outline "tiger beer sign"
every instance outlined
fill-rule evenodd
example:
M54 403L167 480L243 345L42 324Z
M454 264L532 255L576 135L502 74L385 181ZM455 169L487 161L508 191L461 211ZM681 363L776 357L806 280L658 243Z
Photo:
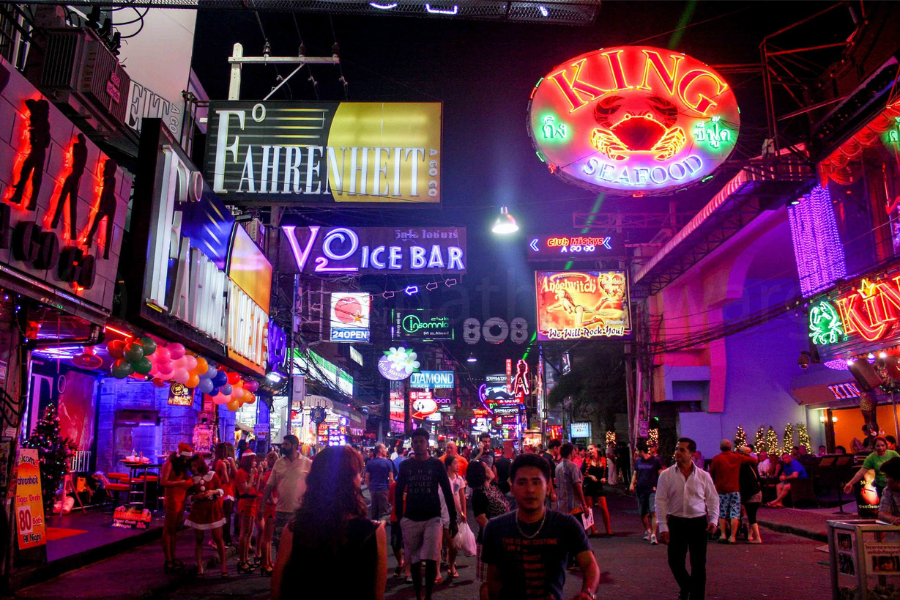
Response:
M740 124L740 114L733 90L717 72L700 61L680 53L644 46L630 46L597 50L567 61L551 70L534 88L529 107L529 130L539 158L546 163L550 171L568 181L594 190L623 195L659 195L673 193L707 177L730 155L735 146Z

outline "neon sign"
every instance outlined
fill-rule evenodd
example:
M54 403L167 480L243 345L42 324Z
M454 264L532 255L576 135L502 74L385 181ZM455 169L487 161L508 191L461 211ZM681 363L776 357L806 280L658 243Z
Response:
M836 301L844 331L847 335L858 334L868 341L880 340L892 329L900 314L900 274L892 279L874 282L864 278L858 288Z
M443 389L453 388L455 384L455 375L454 371L420 371L411 374L410 383L410 388Z
M809 336L814 344L821 345L835 344L844 339L844 332L842 323L838 312L830 301L823 299L810 306L809 315Z
M587 271L583 272L567 271L561 272L537 271L536 279L538 327L537 339L541 341L591 338L596 337L620 337L631 333L627 272L620 271Z
M571 236L553 235L555 236L536 236L529 239L528 244L528 260L551 260L557 258L568 260L596 260L603 255L611 256L614 249L612 236L579 235Z
M596 51L581 55L556 67L535 86L529 108L529 132L541 158L553 173L573 183L594 189L619 194L665 194L679 190L709 175L728 157L735 146L740 126L740 114L733 91L720 75L702 62L686 55L656 48L630 46Z

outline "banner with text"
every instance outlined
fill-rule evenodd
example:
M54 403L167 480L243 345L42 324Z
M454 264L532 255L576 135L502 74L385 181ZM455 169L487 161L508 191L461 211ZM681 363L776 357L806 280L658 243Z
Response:
M536 275L537 309L538 323L537 340L542 341L563 340L602 337L621 337L631 333L627 274L622 271L568 271L560 272L538 271Z

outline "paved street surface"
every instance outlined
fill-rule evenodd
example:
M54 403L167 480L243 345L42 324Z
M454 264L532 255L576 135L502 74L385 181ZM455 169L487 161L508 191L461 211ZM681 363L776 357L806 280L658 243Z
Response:
M805 600L821 600L831 596L826 553L817 551L821 543L797 536L777 533L763 529L763 546L741 544L729 547L710 543L708 566L708 599L763 598ZM133 560L126 556L108 560L25 590L23 596L35 598L164 598L196 600L219 598L267 598L271 580L257 576L237 576L234 557L230 559L232 578L223 580L213 573L210 579L196 580L185 577L150 591L131 584L146 581L149 573L159 572L158 581L163 582L161 548L153 544L133 551ZM615 538L592 539L592 543L602 572L602 581L597 597L641 600L674 599L677 595L666 561L666 546L652 546L641 540L641 526L631 498L610 498ZM443 600L477 598L478 587L474 580L474 558L461 558L459 564L460 578L452 584L438 584L434 598ZM297 597L341 599L338 582L310 582L309 589L299 590ZM389 557L390 573L386 598L390 600L405 600L415 598L411 585L393 577L394 560ZM569 574L566 587L567 596L580 590L581 576ZM347 576L353 577L353 567L348 565ZM179 535L187 541L188 531Z

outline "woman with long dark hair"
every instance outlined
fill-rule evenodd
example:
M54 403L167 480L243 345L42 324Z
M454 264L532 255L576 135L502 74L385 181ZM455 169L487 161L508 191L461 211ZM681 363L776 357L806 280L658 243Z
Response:
M235 479L237 472L237 467L235 461L235 450L233 444L227 443L218 443L215 449L214 471L218 476L224 492L223 505L226 521L223 531L224 543L228 546L234 545L231 531L232 517L237 496Z
M582 466L582 471L584 478L583 489L585 498L592 511L595 506L599 509L608 536L613 535L606 498L605 488L608 478L607 474L608 470L605 457L601 456L598 448L594 445L590 445L588 449L588 456ZM591 535L598 535L595 524L591 529Z
M384 524L367 519L367 509L361 490L362 473L364 465L361 455L349 446L326 447L317 454L306 481L306 491L292 523L285 527L278 550L272 589L272 598L288 598L313 580L332 582L336 587L333 595L358 600L383 600L387 576L387 546ZM352 577L348 573L352 567Z
M179 443L177 452L173 452L162 467L160 479L160 485L164 491L164 498L165 520L162 535L162 541L165 559L164 571L170 573L184 568L184 563L175 557L176 543L176 534L184 518L186 493L193 483L188 474L188 463L193 454L191 447L184 443Z
M476 572L477 580L484 584L487 580L487 565L481 561L482 551L483 531L490 519L509 512L510 508L508 502L500 490L491 483L494 477L493 470L481 460L471 462L467 471L467 483L473 490L471 503L476 520L480 527L476 541L477 545Z

